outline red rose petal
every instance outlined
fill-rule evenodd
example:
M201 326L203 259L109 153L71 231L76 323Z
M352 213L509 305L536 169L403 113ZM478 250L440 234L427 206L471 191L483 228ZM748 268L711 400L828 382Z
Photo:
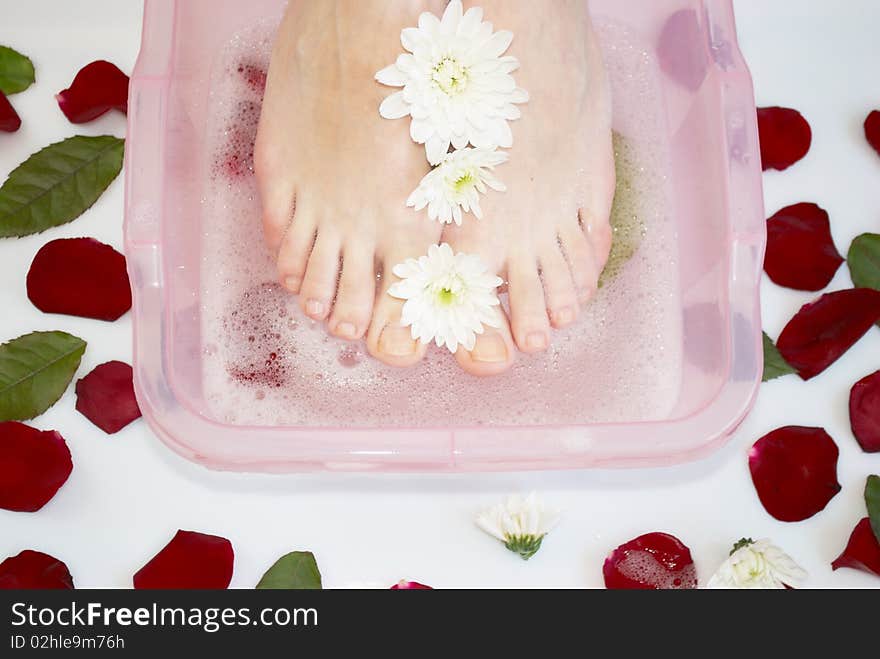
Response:
M433 590L433 588L429 586L413 581L408 581L402 580L389 589L396 590Z
M114 434L142 415L134 394L132 366L119 361L111 361L98 366L76 384L76 409L97 426L109 434Z
M4 94L0 91L0 131L9 132L15 132L20 128L21 124L20 118L15 110Z
M644 590L685 589L697 589L697 574L689 549L674 536L663 533L651 533L639 537L619 547L610 554L604 564L603 570L606 588L611 589L640 589Z
M803 158L809 151L812 140L812 132L809 124L799 112L793 109L778 107L770 107L757 109L760 140L760 150L764 170L772 169L785 170Z
M35 257L27 277L27 293L32 303L43 312L64 314L110 321L116 320L131 308L131 293L124 256L111 247L90 238L56 239L43 246Z
M248 87L262 98L264 94L267 81L267 73L266 69L259 65L248 62L242 62L237 68L238 73L248 86Z
M866 138L870 145L880 154L880 111L875 110L869 114L865 122L864 126Z
M135 589L226 589L230 583L233 571L234 552L230 541L221 537L194 532L179 530L172 540L152 559L134 575L133 581Z
M769 219L767 224L768 236L767 250L764 267L771 280L779 285L799 290L818 291L827 287L844 260L835 247L831 233L828 213L817 205L810 203L801 203L784 208Z
M36 590L70 590L74 589L73 579L65 563L47 554L32 550L25 550L15 556L9 557L0 564L0 590L7 589Z
M841 489L837 479L838 447L824 429L793 426L789 426L774 431L759 439L749 452L749 466L753 482L760 500L769 514L780 521L793 522L805 520L820 512Z
M286 356L290 348L281 342L283 325L289 322L291 312L289 306L294 304L294 299L278 283L264 283L245 292L237 305L229 314L223 325L228 330L229 342L224 351L227 356L226 369L230 376L243 383L279 388L285 385L288 380L288 361Z
M129 77L110 62L99 60L85 66L76 75L70 88L63 90L55 96L61 110L72 123L85 123L95 119L112 109L127 113Z
M852 533L847 546L843 553L832 564L833 570L844 568L856 569L880 576L880 545L871 528L870 519L866 517L859 522Z
M704 46L705 36L700 26L697 12L692 9L683 9L672 14L665 24L660 36L657 48L658 59L661 69L673 79L691 91L698 90L706 77L709 65L708 57Z
M880 291L869 289L850 289L824 295L816 301L803 307L787 325L777 341L777 348L789 364L796 369L804 380L808 380L820 374L845 353L880 320Z
M10 421L0 423L0 508L21 512L36 512L52 499L60 487L65 483L73 468L70 452L63 437L55 431L41 431L21 423Z
M261 104L250 101L242 101L238 106L233 120L226 131L227 138L222 150L215 159L214 172L230 180L235 180L251 176L254 172L254 152L261 109Z
M851 391L850 400L850 418L852 431L863 450L869 453L880 453L880 370L855 384Z

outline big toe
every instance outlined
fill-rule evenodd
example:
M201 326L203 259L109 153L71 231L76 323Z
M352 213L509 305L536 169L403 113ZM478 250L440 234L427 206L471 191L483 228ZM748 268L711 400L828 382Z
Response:
M396 279L391 270L396 264L406 259L392 260L385 265L380 289L374 305L373 315L367 335L367 349L373 357L390 366L403 367L413 366L423 359L428 347L412 337L412 330L401 323L401 319L404 301L390 296L387 291Z
M499 327L486 327L484 333L477 336L475 346L470 352L460 346L455 356L458 363L464 371L472 375L482 377L498 375L508 370L514 363L516 351L509 324L505 315L499 310Z

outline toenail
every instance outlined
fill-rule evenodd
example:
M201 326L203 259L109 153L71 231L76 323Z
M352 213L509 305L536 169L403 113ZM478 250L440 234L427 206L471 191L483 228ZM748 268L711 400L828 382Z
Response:
M532 332L526 337L526 342L529 348L538 350L547 348L547 337L545 333L541 332Z
M353 323L347 322L342 322L337 325L336 331L338 335L344 338L352 339L357 338L358 334L357 327Z
M570 307L566 307L556 312L555 316L556 324L567 325L573 322L575 317L573 309Z
M321 317L324 313L325 307L323 303L317 300L312 300L307 301L306 308L308 315L315 317Z
M508 357L508 352L506 344L504 340L499 334L492 333L481 337L477 341L471 355L472 359L477 362L488 363L502 363L506 361Z
M287 289L295 292L299 290L301 284L301 280L296 277L287 277L284 281L284 285Z
M390 356L403 357L413 355L416 351L416 343L412 336L410 329L399 325L389 325L384 328L380 337L380 348L383 353Z

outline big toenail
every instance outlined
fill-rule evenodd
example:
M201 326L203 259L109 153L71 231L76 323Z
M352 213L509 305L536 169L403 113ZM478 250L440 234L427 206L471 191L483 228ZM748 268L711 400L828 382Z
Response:
M353 323L347 322L342 322L337 326L336 331L338 335L344 338L352 339L357 338L357 327Z
M477 362L488 363L502 363L506 361L508 357L508 353L506 343L500 335L495 333L491 333L479 338L476 343L471 355L472 359Z
M301 280L296 277L287 277L284 281L284 286L289 290L293 292L298 292L301 284Z
M399 325L389 325L384 328L380 337L380 348L382 352L390 356L403 357L409 356L414 354L416 350L416 343L412 336L410 329Z
M565 307L557 312L555 316L557 323L563 325L568 325L574 321L574 311L569 307Z
M309 300L307 303L306 308L308 315L315 317L319 317L323 315L325 308L324 304L317 300Z
M541 332L533 332L528 335L526 341L529 348L540 350L547 347L547 338L545 333Z

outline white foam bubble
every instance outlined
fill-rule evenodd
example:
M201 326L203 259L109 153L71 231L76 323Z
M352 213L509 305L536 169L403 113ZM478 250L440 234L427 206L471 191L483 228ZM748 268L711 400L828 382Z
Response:
M276 285L276 268L262 241L258 198L250 160L260 97L236 70L241 61L266 64L272 39L265 27L237 36L220 61L213 80L209 140L215 164L205 187L202 222L203 248L201 306L204 395L214 418L228 423L254 425L436 427L463 425L528 425L636 421L664 418L675 405L680 385L681 341L675 239L665 181L666 145L658 140L661 118L653 113L657 68L653 59L620 26L602 26L603 41L615 44L606 50L617 112L640 114L625 117L626 139L616 141L623 182L616 210L616 241L629 249L617 250L617 266L576 326L554 334L551 350L540 356L520 356L508 374L482 380L464 374L448 353L432 347L422 365L406 370L388 368L369 357L365 345L340 342L299 312L296 300Z

